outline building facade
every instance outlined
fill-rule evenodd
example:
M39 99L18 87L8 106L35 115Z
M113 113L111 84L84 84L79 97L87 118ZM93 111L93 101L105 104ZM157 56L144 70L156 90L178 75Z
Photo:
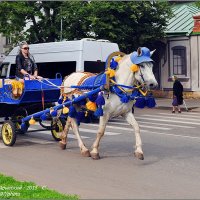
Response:
M165 31L167 36L162 42L162 52L158 52L159 56L159 60L157 60L159 64L158 68L159 74L159 90L154 93L159 96L172 97L172 85L173 87L172 75L176 75L183 85L184 89L184 93L185 97L200 97L200 9L192 4L182 5L178 5L173 8L174 17L172 17L169 21L166 31Z
M0 34L0 65L5 57L5 54L4 47L6 44L6 38L4 37Z

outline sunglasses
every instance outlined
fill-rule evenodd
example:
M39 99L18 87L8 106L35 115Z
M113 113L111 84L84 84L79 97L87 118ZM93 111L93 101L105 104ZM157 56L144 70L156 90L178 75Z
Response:
M21 49L28 50L29 50L29 47L25 47Z

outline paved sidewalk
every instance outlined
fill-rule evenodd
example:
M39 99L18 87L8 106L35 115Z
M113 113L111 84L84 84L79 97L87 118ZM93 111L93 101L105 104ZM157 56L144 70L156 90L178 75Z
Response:
M196 112L200 112L200 99L186 99L184 100L189 111ZM157 103L156 108L159 109L172 109L172 99L166 98L156 98L156 105ZM180 106L184 109L185 109L184 103L183 105Z

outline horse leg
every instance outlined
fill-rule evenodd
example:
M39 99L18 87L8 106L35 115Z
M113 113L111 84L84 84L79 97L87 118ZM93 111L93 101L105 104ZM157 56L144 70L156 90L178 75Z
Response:
M95 160L101 159L100 158L98 150L99 145L100 141L104 134L106 126L107 120L108 122L109 116L107 115L105 115L101 117L100 118L99 126L95 141L94 142L92 146L92 150L90 152L91 157Z
M68 116L66 123L66 124L63 131L62 132L61 137L60 135L61 141L60 140L59 145L62 150L66 149L67 139L67 135L69 131L71 125L71 121L69 117Z
M76 119L72 118L71 119L71 126L74 133L75 134L78 141L78 143L80 150L82 156L86 157L90 157L90 153L89 151L84 144L80 135L78 125Z
M136 143L135 147L135 151L134 153L135 157L139 158L141 161L142 159L143 161L144 157L142 149L142 143L140 135L140 130L138 122L136 121L134 115L130 112L126 114L125 117L126 121L134 128L135 132Z

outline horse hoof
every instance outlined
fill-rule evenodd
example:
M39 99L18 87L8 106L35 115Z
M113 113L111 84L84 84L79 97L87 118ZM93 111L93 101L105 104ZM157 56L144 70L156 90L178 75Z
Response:
M84 157L90 157L91 156L89 150L85 150L87 151L81 152L81 155Z
M142 160L144 160L144 156L143 153L135 152L134 151L134 156L139 159Z
M65 150L66 148L66 144L61 142L59 142L59 145L62 150Z
M99 160L100 158L99 153L90 153L91 156L93 160Z

